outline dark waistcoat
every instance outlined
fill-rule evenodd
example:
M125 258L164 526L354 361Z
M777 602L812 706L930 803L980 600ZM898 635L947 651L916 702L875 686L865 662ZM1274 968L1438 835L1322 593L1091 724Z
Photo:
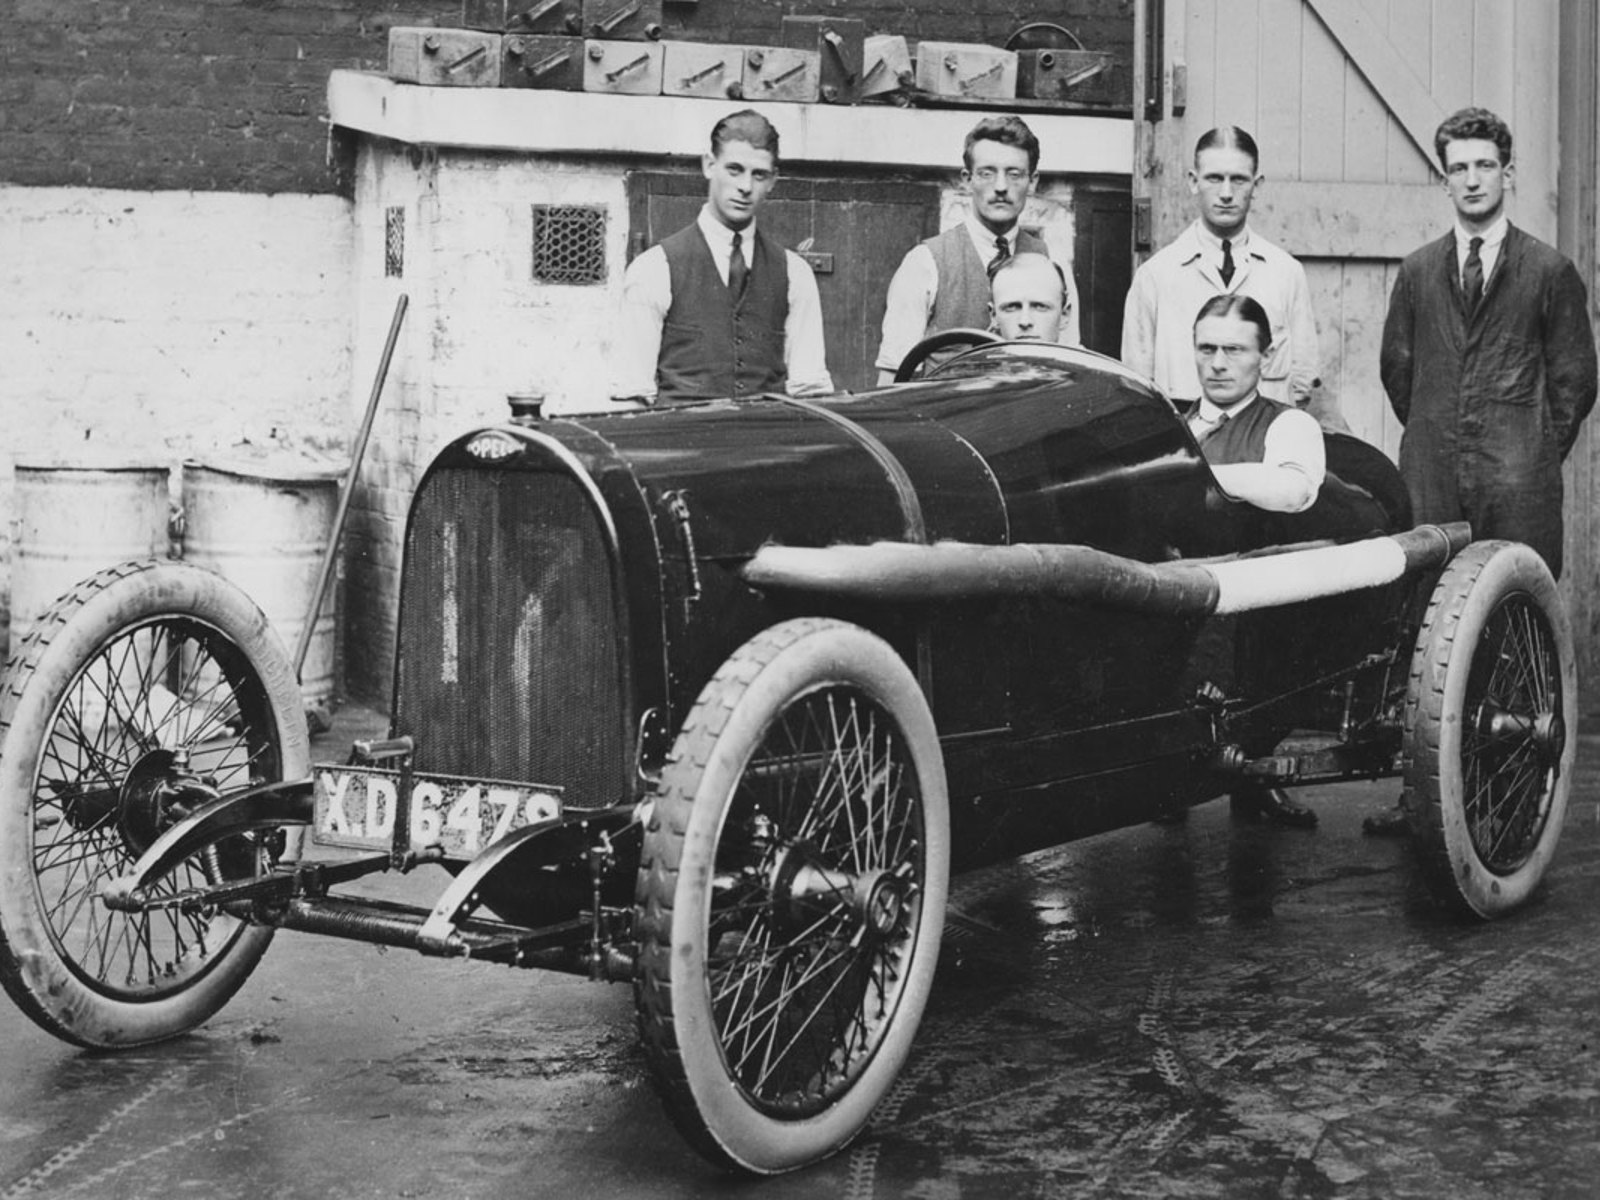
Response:
M758 229L752 246L744 246L750 264L744 295L736 303L719 275L709 247L697 224L692 224L660 242L669 266L672 298L664 323L657 369L658 396L662 401L742 396L785 388L784 326L788 313L788 281L786 257L781 246Z
M1280 414L1289 410L1292 406L1259 396L1238 416L1231 416L1201 442L1201 450L1208 462L1216 465L1259 462L1264 460L1265 443L1268 429Z
M922 242L933 254L938 274L937 292L924 337L951 328L987 329L989 325L990 282L987 273L987 261L979 257L964 223ZM1028 252L1048 254L1046 245L1040 237L1017 226L1013 231L1012 253Z

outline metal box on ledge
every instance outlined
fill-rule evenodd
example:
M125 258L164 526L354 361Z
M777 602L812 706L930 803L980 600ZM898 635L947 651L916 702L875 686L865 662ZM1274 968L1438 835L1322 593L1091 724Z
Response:
M744 97L743 73L747 46L668 41L664 43L662 93L667 95L736 100Z
M912 61L906 38L900 35L872 35L863 40L863 71L857 94L860 99L895 91L911 85L914 80Z
M424 27L396 27L390 29L388 45L388 75L398 81L435 86L468 86L495 87L500 83L501 53L501 35L473 31Z
M638 95L660 95L662 90L663 46L659 42L589 40L585 43L583 91Z
M1116 57L1109 52L1069 49L1034 49L1018 51L1017 95L1023 98L1098 103L1130 102L1130 97L1115 95Z
M756 101L816 102L819 94L820 55L814 50L805 50L786 47L750 47L744 55L743 89L745 100Z
M1015 99L1017 83L1017 53L987 45L923 41L918 46L916 57L916 83L918 88L934 95L963 99Z
M580 91L584 89L584 41L576 37L536 35L505 35L503 42L501 86L543 89Z
M810 16L783 16L781 26L781 42L786 47L815 50L820 58L819 98L826 103L849 103L857 99L862 79L865 23L862 19Z
M598 40L657 39L661 36L662 0L583 0L582 9L583 32L587 37Z
M579 35L582 30L582 0L463 0L461 25L468 29L507 33L563 35Z

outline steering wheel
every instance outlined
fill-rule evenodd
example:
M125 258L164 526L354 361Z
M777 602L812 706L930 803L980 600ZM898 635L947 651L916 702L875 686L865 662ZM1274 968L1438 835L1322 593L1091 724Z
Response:
M942 331L925 338L912 347L901 362L894 376L894 383L904 383L912 380L917 371L930 356L953 347L969 347L997 343L1003 340L989 331L965 327L957 327Z

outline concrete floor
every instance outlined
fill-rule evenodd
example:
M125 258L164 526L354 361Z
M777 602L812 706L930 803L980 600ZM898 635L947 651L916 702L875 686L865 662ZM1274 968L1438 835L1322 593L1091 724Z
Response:
M196 1034L166 1045L108 1057L84 1054L50 1040L12 1009L0 1009L0 1197L238 1198L449 1197L918 1197L1451 1198L1596 1197L1600 1181L1600 738L1585 738L1564 841L1540 897L1497 925L1464 926L1435 911L1399 842L1361 838L1359 819L1393 802L1392 782L1304 791L1323 817L1317 833L1232 824L1223 802L1198 809L1184 827L1140 826L957 878L936 989L910 1064L857 1145L816 1169L763 1183L733 1180L711 1171L678 1139L650 1089L634 1039L629 989L283 933L241 995ZM324 758L341 757L351 733L372 731L373 714L348 709L320 744ZM430 900L439 883L420 877L380 882L381 894Z

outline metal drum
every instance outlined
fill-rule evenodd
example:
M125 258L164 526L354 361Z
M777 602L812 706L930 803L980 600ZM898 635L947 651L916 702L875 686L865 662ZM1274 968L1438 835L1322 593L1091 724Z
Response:
M187 461L183 467L184 558L234 582L260 606L291 656L301 636L337 511L338 483L345 470L340 465L282 458ZM312 722L325 724L334 702L336 645L336 588L328 588L313 626L301 674L301 691Z
M19 462L15 468L15 493L19 527L12 568L10 645L16 648L51 604L82 580L110 565L168 555L169 525L168 468L149 464L107 460L76 462Z

